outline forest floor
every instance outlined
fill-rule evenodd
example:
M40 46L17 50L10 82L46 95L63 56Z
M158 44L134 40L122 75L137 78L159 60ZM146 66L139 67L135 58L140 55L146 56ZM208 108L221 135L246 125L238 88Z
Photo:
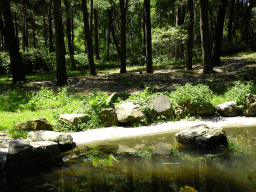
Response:
M221 66L214 67L214 73L206 75L203 74L203 63L193 64L193 71L185 70L185 66L174 66L174 65L161 68L155 69L153 74L147 74L145 70L127 70L127 74L120 74L119 71L114 71L102 73L98 73L97 76L84 76L68 77L68 79L72 93L81 93L86 95L94 89L101 90L108 93L119 92L125 92L130 93L139 92L145 89L145 86L151 87L155 91L160 92L169 90L185 84L189 82L193 85L200 84L208 85L212 90L219 93L225 90L230 85L234 84L235 81L240 80L244 82L247 82L251 80L256 80L256 53L251 53L245 55L225 58L221 60ZM51 80L39 81L24 83L23 86L25 90L39 90L42 86L47 87L50 89L55 89L59 88L56 84L56 78Z

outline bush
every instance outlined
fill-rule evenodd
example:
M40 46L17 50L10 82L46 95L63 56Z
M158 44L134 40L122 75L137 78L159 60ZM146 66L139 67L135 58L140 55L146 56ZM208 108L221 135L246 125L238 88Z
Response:
M238 82L231 88L224 94L228 101L236 101L238 106L242 107L245 103L245 95L250 93L252 94L256 94L256 87L253 83L252 81L248 82L246 86L244 83Z
M213 96L213 92L210 90L208 86L201 84L199 84L195 86L193 86L189 83L188 82L185 86L181 86L176 89L175 91L171 92L170 97L169 95L171 103L177 105L175 104L180 104L189 102L193 105L204 104L209 103L212 96Z
M10 71L10 66L11 68L10 62L10 58L8 53L4 52L0 52L0 73L9 73Z

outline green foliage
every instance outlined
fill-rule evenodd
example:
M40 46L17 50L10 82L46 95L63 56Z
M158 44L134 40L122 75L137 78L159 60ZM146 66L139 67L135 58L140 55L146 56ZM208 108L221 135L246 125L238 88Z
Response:
M170 93L169 97L172 104L180 104L189 102L193 105L204 104L209 103L212 96L213 96L213 92L210 90L208 86L201 84L199 84L195 86L193 86L189 83L188 82L185 86L181 86L179 87L174 91Z
M242 136L240 135L235 138L228 138L229 150L231 152L236 156L240 156L241 157L245 155L246 154L252 154L252 152L250 148L245 144L242 142L243 140Z
M10 59L9 54L4 52L0 52L0 73L9 73L10 71Z
M175 47L177 44L181 46L183 44L185 44L187 36L187 31L180 28L168 26L164 28L158 28L152 29L152 50L154 55L166 55L170 58L172 58L175 54Z
M252 81L251 81L246 84L239 82L238 82L225 93L225 97L226 97L228 101L236 101L238 106L243 107L245 103L245 95L250 93L252 94L256 94L256 87L253 83Z
M47 72L55 69L56 63L55 53L51 53L49 54L47 50L41 49L29 49L25 51L21 51L21 55L24 66L25 73L29 73L27 74L38 72Z

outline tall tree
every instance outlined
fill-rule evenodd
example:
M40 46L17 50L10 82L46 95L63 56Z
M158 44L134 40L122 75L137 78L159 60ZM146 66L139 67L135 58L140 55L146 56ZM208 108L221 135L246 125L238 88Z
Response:
M57 69L56 73L57 81L57 85L62 86L66 84L67 84L66 66L65 61L65 53L66 53L64 41L64 35L63 30L62 17L61 0L54 0L54 16L55 26L56 44L56 53Z
M92 39L89 27L88 15L87 4L86 0L82 0L83 15L84 23L85 42L87 47L87 54L88 62L90 73L90 75L96 75L95 67L94 65L93 50Z
M74 52L72 43L71 30L71 23L70 10L71 8L70 1L66 0L64 0L66 15L66 32L67 36L68 44L69 55L71 60L71 66L72 70L75 70L76 69L76 65L74 59Z
M54 0L50 0L49 12L48 15L49 29L49 52L51 53L54 51L53 48L54 50L53 45L53 37L52 22L52 1Z
M96 59L97 59L101 58L99 56L99 45L98 30L98 12L95 8L94 10L94 22L95 20L94 26L95 24L94 29L94 33L95 49Z
M120 69L120 73L126 73L126 6L124 0L119 0L120 12L121 27L121 31L120 35L121 37L121 41L120 58L120 63L121 61Z
M116 37L114 27L114 23L112 15L113 10L112 9L114 8L110 7L112 8L108 9L108 11L110 26L109 25L110 29L113 39L117 52L119 56L120 59L120 51L119 44Z
M217 18L217 24L216 22L214 37L212 51L213 62L213 66L220 66L221 47L222 45L223 31L225 16L226 8L227 4L227 0L220 0L219 3L219 8Z
M144 4L145 18L145 27L146 51L146 67L147 73L153 73L152 56L152 49L151 32L151 25L150 8L150 0L144 0Z
M19 47L18 40L15 35L14 27L10 5L9 0L2 0L0 3L0 9L3 15L4 20L4 24L2 19L0 19L0 29L5 38L7 49L9 53L11 62L11 67L13 82L15 84L19 81L24 81L26 80L24 72L24 69L21 56L19 51Z
M229 13L228 29L228 40L230 44L232 41L232 30L233 22L234 18L233 20L234 14L234 8L235 0L231 0L230 4Z
M194 18L193 9L193 0L188 0L188 25L187 42L187 56L186 69L191 70L192 70L192 62L193 54L192 56L193 44L193 22Z
M208 0L200 0L200 27L201 39L202 55L204 66L203 72L204 74L208 74L212 72L213 70L211 53L210 46L210 37L209 33L208 16Z

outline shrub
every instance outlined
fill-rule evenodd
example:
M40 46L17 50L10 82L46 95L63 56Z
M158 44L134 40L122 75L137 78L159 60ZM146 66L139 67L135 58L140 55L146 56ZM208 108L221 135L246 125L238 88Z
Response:
M229 88L227 92L225 93L225 97L226 97L228 101L236 101L238 106L242 107L245 103L245 95L250 93L252 94L256 94L256 87L253 83L252 81L248 82L246 86L244 83L238 82L233 87Z
M4 52L0 52L0 73L9 73L10 71L10 58L8 53Z
M199 84L195 86L193 86L189 83L188 82L185 86L181 86L179 87L169 95L171 103L177 105L175 104L180 104L188 102L190 102L192 105L203 104L209 103L212 96L213 96L213 92L210 90L208 86L201 84Z

